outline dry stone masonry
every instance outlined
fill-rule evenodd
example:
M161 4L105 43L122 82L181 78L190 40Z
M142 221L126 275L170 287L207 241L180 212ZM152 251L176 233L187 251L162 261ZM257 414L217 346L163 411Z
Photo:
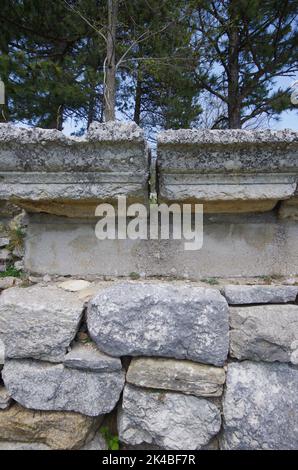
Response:
M290 131L194 130L165 131L157 137L157 202L204 203L204 239L202 250L185 252L183 240L98 240L95 236L95 207L102 202L110 202L117 211L117 196L127 196L128 202L149 204L150 152L142 130L134 123L107 123L93 123L84 138L69 138L57 131L19 128L9 124L0 125L0 450L45 450L58 449L103 450L109 447L105 431L107 427L121 448L181 450L212 449L298 449L298 133Z

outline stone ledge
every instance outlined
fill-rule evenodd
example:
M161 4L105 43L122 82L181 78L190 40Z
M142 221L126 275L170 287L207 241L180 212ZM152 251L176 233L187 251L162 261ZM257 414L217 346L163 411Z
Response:
M294 195L297 187L298 175L298 133L290 131L201 130L182 130L174 131L170 130L159 134L158 139L157 161L158 165L159 197L160 201L204 203L204 212L261 212L271 210L276 205L278 201L287 199Z
M93 123L83 138L67 137L58 131L52 130L19 128L10 124L0 124L0 199L10 201L34 212L44 211L52 214L72 216L71 206L74 200L91 206L83 212L83 216L93 216L96 205L102 201L115 202L120 195L128 197L134 202L147 202L150 155L143 131L134 123L129 122L125 123L112 122L107 124Z

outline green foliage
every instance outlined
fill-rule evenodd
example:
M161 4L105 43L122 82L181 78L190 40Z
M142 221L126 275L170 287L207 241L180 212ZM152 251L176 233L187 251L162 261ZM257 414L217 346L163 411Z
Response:
M202 93L208 93L219 102L212 125L225 128L232 125L232 117L240 127L261 116L277 118L284 109L292 109L287 90L275 89L276 77L293 75L298 68L297 0L232 0L226 1L192 0L132 0L119 3L116 50L117 74L117 110L122 118L133 119L144 128L152 129L201 126L202 112L210 112L210 104ZM7 103L3 110L5 119L42 127L61 129L68 118L81 125L78 134L88 127L92 120L103 120L103 88L106 45L102 35L107 34L107 3L93 0L69 0L75 11L68 7L65 1L23 0L2 0L0 14L1 25L0 38L0 76L6 85Z
M5 271L1 272L0 273L0 278L9 277L13 277L20 278L23 272L17 269L12 265L10 266L8 266Z
M15 249L21 249L23 246L24 241L24 237L25 235L23 231L20 227L15 227L17 228L13 228L9 229L8 236L10 241L9 246L9 250L12 251Z
M140 274L135 272L131 272L129 276L131 278L129 279L136 280L140 279Z
M118 450L120 449L119 440L118 436L114 435L112 435L110 431L107 427L103 426L105 427L101 427L100 432L106 441L107 442L108 450Z
M291 108L288 89L274 91L275 79L281 76L294 76L298 69L298 53L297 4L296 0L283 1L273 0L231 0L227 2L216 1L192 0L192 5L198 16L193 18L194 28L198 29L194 46L201 54L201 58L198 64L198 85L217 97L226 107L221 120L221 127L231 126L234 117L238 122L238 128L259 117L276 118L283 110Z

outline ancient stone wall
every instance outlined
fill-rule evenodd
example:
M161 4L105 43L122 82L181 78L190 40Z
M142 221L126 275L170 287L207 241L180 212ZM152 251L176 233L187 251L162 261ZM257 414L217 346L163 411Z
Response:
M68 449L97 450L109 448L190 450L199 449L298 449L298 133L287 131L166 131L158 136L156 187L158 202L182 205L188 203L204 204L204 240L201 250L185 251L183 240L98 240L95 235L95 209L100 202L109 202L117 210L117 196L126 196L129 202L150 206L150 154L142 130L132 123L93 124L84 138L67 138L55 131L20 129L10 125L0 126L0 206L1 212L0 263L0 449Z

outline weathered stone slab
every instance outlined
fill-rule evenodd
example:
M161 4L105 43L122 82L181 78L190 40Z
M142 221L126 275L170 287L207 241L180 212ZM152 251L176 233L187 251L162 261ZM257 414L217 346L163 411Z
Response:
M93 418L76 413L68 412L54 412L29 410L16 404L8 409L0 412L0 449L18 442L25 447L33 445L38 447L47 446L54 449L76 449L80 448L91 439L100 425L102 417Z
M246 361L241 363L233 363L228 366L226 391L223 404L224 422L224 430L222 438L222 448L234 450L242 449L249 450L269 449L274 450L296 450L298 439L298 369L284 364L271 364L255 363Z
M92 370L95 371L110 371L121 370L122 366L121 361L119 358L109 356L99 351L97 347L92 343L75 343L72 348L70 352L66 354L64 361L64 365L71 368Z
M298 133L290 131L203 130L169 130L158 134L157 159L158 167L159 201L171 201L204 203L204 212L259 212L271 210L279 200L287 199L295 193L297 182L297 163Z
M106 372L94 372L69 368L65 367L61 364L54 364L31 360L17 360L11 359L6 361L2 373L3 380L12 398L25 407L39 410L74 411L90 416L97 416L110 412L115 406L118 400L124 385L124 375L123 371Z
M12 401L10 396L6 388L0 385L0 408L1 410L5 409L9 407Z
M149 391L126 385L124 390L122 408L119 413L118 420L119 439L127 444L134 445L145 443L157 445L164 449L175 450L192 450L199 449L207 445L212 438L219 432L221 423L220 411L216 406L205 399L181 394Z
M267 213L258 215L226 214L204 215L204 237L202 249L194 251L185 251L184 240L97 240L95 233L96 220L64 218L45 215L31 215L26 240L25 269L34 273L82 276L86 275L117 276L129 276L131 272L153 276L167 276L197 280L207 277L246 277L276 275L289 276L298 274L298 225L293 221L278 221L274 213ZM51 250L46 249L51 245Z
M198 364L190 361L177 360L160 358L134 358L130 364L126 377L126 381L136 386L160 389L183 392L183 393L197 396L214 397L221 396L225 379L225 373L224 369L202 364Z
M126 196L134 201L143 202L148 200L148 177L149 157L143 131L134 123L109 122L104 124L93 123L85 137L81 138L67 137L58 131L52 130L19 128L9 124L2 124L0 128L0 174L1 178L0 199L11 201L33 212L45 212L69 216L94 216L95 209L100 201L115 202L120 195Z
M82 316L84 302L75 295L53 286L41 286L37 285L29 288L13 288L3 291L0 297L0 337L5 345L5 356L11 358L34 358L58 362L63 360L66 350L75 336Z
M87 324L90 335L102 351L113 356L131 355L136 356L155 356L172 357L178 359L188 359L198 362L222 365L226 361L228 345L228 307L226 301L217 290L185 285L138 283L125 282L109 288L101 292L89 302L87 314Z
M233 305L248 304L259 304L274 303L278 304L281 303L294 302L298 294L298 286L288 286L266 285L226 285L223 290L223 294L226 298L229 304Z
M260 360L272 362L276 361L297 363L298 337L298 305L263 305L265 306L241 307L231 307L230 312L230 324L232 329L230 333L230 355L239 359L245 359Z

